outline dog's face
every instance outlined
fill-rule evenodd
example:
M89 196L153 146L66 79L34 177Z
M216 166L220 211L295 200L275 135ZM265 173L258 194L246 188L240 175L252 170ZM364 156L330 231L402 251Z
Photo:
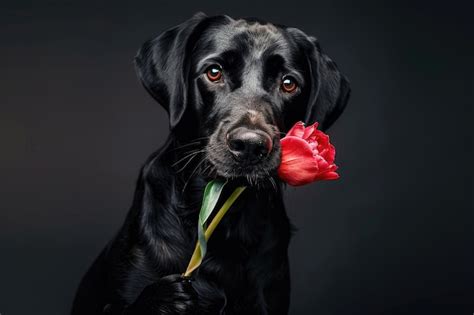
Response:
M276 170L280 161L279 136L297 121L301 120L310 123L318 120L325 130L341 113L347 102L349 91L348 83L331 60L321 53L315 39L307 36L299 30L250 20L234 20L226 16L210 17L200 14L144 44L136 58L138 73L145 87L169 112L171 130L182 139L207 138L203 150L206 159L213 167L218 176L229 178L244 177L255 180L267 176Z
M218 175L226 177L236 177L252 175L252 177L266 176L278 167L280 159L280 151L279 147L280 131L284 129L282 115L285 108L292 105L301 93L304 82L302 69L295 60L297 47L293 47L279 30L271 24L250 23L244 20L231 22L205 32L196 46L191 70L196 87L198 104L202 106L198 112L204 113L203 125L209 139L206 149L207 159L214 165Z

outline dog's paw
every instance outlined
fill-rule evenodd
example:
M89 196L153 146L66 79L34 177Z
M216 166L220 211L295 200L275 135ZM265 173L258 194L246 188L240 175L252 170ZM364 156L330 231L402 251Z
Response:
M192 279L184 278L180 275L169 275L150 285L145 288L137 299L127 310L124 314L131 315L160 315L183 314L195 314L196 298L196 293L192 286Z

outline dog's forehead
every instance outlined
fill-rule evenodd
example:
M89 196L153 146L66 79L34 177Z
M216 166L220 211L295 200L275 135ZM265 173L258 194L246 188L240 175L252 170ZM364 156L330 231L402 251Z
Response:
M242 19L240 20L234 20L230 23L216 27L211 30L212 37L211 39L217 51L223 51L245 47L249 53L258 58L262 53L269 49L284 51L289 49L287 41L281 30L271 23L262 24L261 23Z

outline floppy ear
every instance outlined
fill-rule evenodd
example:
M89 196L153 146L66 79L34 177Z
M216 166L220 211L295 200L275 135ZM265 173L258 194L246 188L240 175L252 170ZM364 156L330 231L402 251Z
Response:
M320 46L316 38L308 36L298 29L293 28L289 30L293 35L298 43L302 46L306 54L310 75L310 84L311 90L308 101L307 109L305 117L305 123L310 124L319 121L320 127L323 131L328 129L337 119L346 107L350 93L350 86L347 79L338 69L336 63L331 60L328 56L322 53Z
M305 119L306 123L320 122L320 127L323 131L328 129L337 119L343 112L348 102L350 94L350 85L348 80L338 69L336 63L331 60L328 56L322 53L317 39L313 37L308 37L311 44L308 59L310 67L312 82L312 90Z
M143 85L150 94L156 100L165 108L169 115L170 125L170 130L176 127L183 116L187 106L187 92L189 65L186 61L189 60L189 55L192 49L199 37L200 31L198 26L207 16L203 13L197 13L190 19L179 25L164 32L157 37L144 43L135 58L135 67L138 75Z

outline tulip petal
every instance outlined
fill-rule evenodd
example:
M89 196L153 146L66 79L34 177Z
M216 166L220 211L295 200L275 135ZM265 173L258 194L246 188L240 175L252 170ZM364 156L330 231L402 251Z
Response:
M287 136L281 140L282 160L278 172L280 178L289 184L295 186L303 185L312 182L314 179L314 174L318 174L318 165L315 160L311 149L307 142L300 138L296 137L289 137Z
M334 180L339 178L339 174L335 172L325 172L317 175L314 179L315 181L318 180Z
M317 123L314 124L305 128L304 131L303 139L307 140L309 138L312 136L317 127Z
M319 124L320 123L316 122L314 123L310 126L308 127L314 127L314 129L317 129L319 125Z
M321 131L320 130L316 130L315 133L315 137L318 142L319 146L321 146L325 147L329 145L330 141L329 136L325 134Z
M303 122L299 121L289 130L286 136L292 136L302 138L304 134L305 129L304 124Z
M332 164L334 162L335 156L335 150L333 146L331 144L331 146L324 149L319 153L329 164Z
M326 170L330 167L330 165L322 156L318 155L313 157L315 158L316 162L317 160L318 167L321 173L322 172Z
M315 138L315 133L316 135L317 128L319 124L320 123L316 122L315 123L305 128L305 132L303 137L304 139Z

